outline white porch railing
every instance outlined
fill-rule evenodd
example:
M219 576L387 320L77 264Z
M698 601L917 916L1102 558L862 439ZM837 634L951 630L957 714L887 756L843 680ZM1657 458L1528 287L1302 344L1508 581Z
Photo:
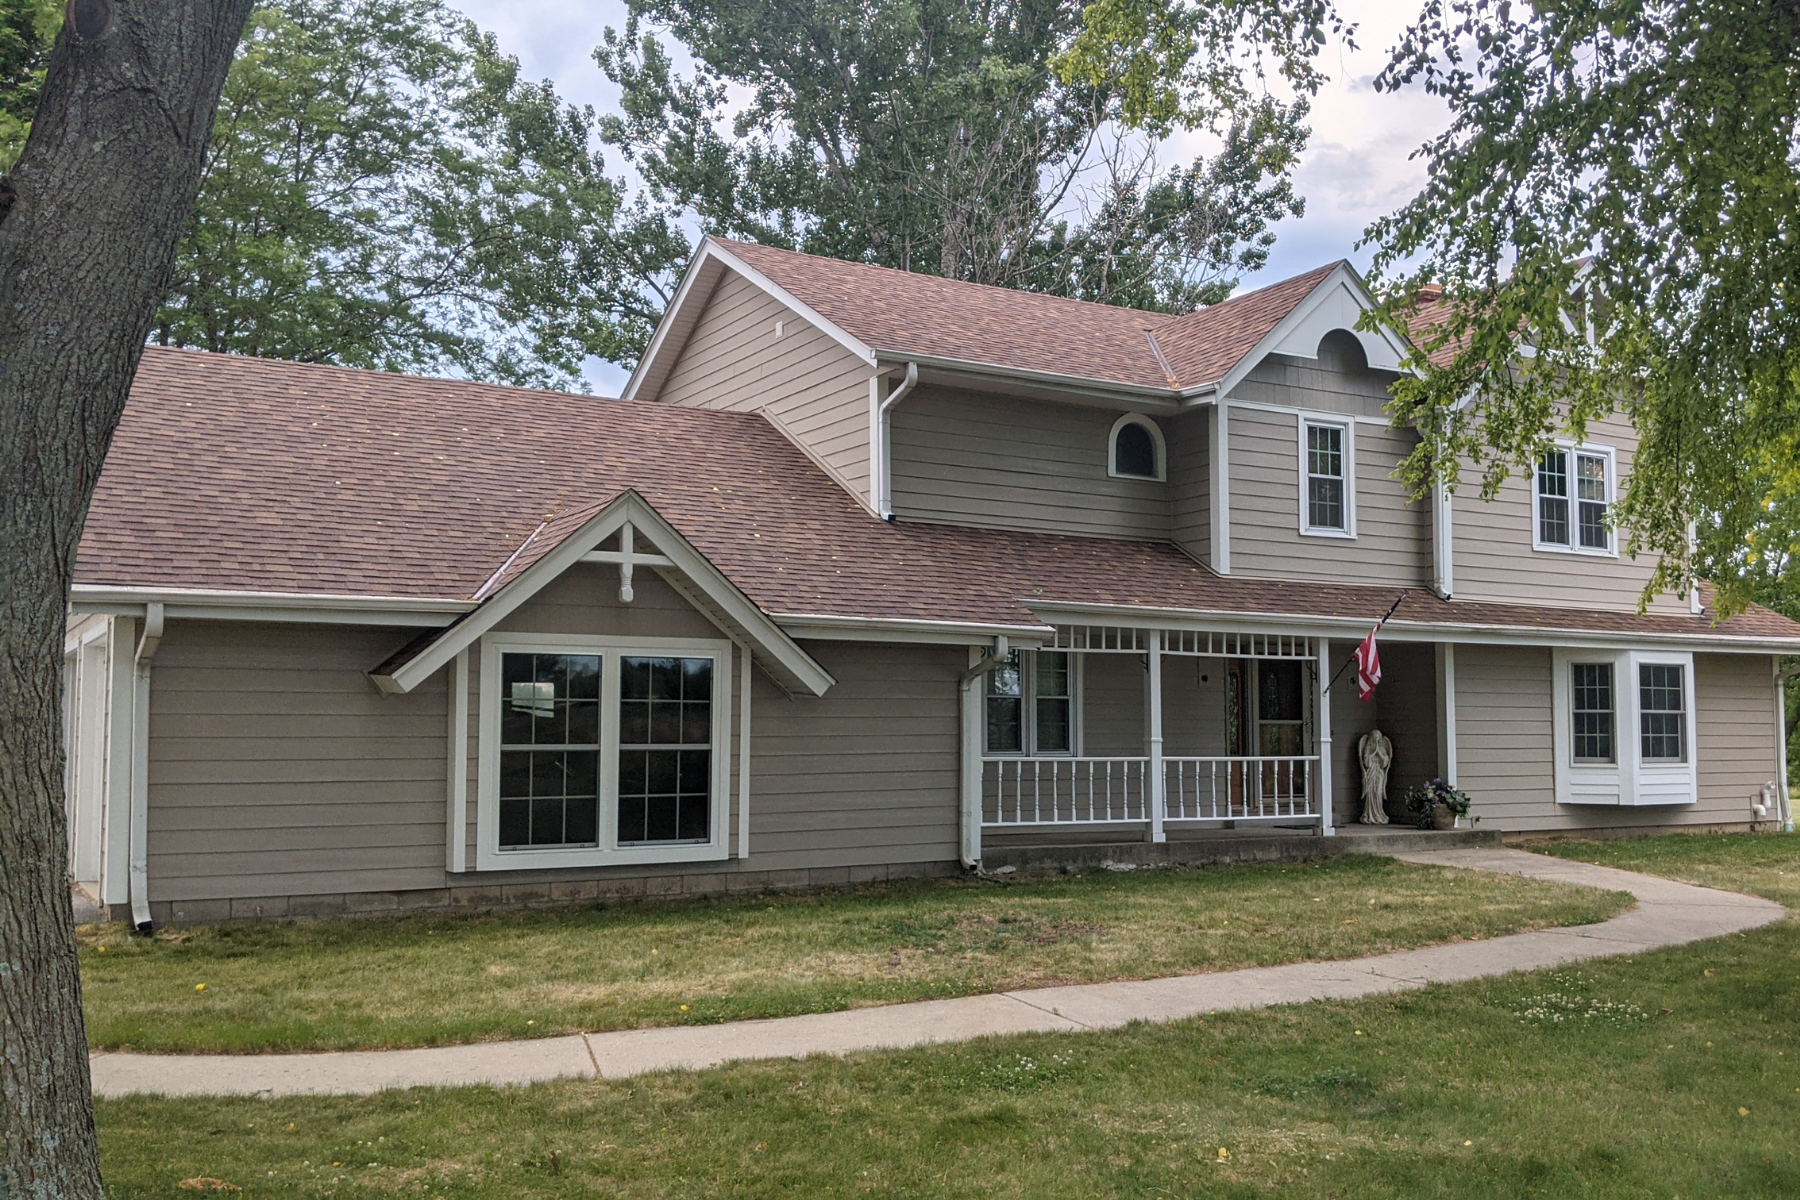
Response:
M1165 820L1268 820L1286 818L1314 818L1318 817L1316 778L1319 756L1250 756L1246 757L1165 757Z
M982 763L982 824L989 827L1071 825L1150 822L1153 806L1148 757L1075 758L1066 756L1020 757L986 757ZM1318 817L1318 756L1252 756L1244 757L1164 757L1164 820L1268 820Z
M1151 815L1146 757L1078 758L1063 756L986 758L983 762L983 824L994 826L1039 825L1074 825L1148 821Z

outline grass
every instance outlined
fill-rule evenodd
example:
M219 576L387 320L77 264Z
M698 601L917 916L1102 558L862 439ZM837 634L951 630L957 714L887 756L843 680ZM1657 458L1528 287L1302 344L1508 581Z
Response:
M912 882L837 893L413 919L234 925L169 931L152 940L130 938L118 926L84 929L81 954L87 1027L95 1048L217 1052L404 1047L784 1015L1041 985L1161 976L1312 959L1331 959L1604 918L1629 906L1628 896L1352 855L1319 863L1099 874L1015 882Z
M492 1197L1164 1197L1788 1197L1800 1192L1800 927L1793 919L1758 931L1639 957L1358 1001L1319 1003L1099 1034L1016 1037L911 1051L753 1064L625 1081L285 1100L120 1100L98 1106L109 1194L120 1200L177 1195L180 1180L209 1177L241 1187L241 1197L424 1196L474 1200ZM1559 854L1624 863L1651 855L1662 870L1793 901L1800 878L1800 837L1739 837L1557 847Z

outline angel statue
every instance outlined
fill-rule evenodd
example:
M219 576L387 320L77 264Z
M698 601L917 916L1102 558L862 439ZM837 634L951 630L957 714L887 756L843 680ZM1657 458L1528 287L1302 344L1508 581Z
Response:
M1392 742L1377 729L1363 736L1357 745L1362 771L1363 811L1360 820L1363 824L1380 825L1389 824L1389 819L1385 807L1389 771L1393 757Z

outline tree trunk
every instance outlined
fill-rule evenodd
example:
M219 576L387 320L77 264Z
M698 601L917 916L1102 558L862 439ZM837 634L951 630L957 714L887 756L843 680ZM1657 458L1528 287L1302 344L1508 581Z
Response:
M196 194L217 101L251 3L242 0L70 0L26 148L0 193L0 1105L0 1198L102 1200L69 890L60 719L62 644L72 570L85 514Z

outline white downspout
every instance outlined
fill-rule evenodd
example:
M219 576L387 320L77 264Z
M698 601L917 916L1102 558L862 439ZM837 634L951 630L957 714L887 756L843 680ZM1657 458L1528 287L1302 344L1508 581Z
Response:
M962 764L960 857L964 868L978 870L982 859L981 837L983 717L980 680L990 671L1009 657L1008 637L1001 635L996 638L992 650L983 650L975 663L961 675L959 682L962 724Z
M145 623L134 654L133 683L132 761L129 824L129 887L132 924L138 933L149 934L153 929L147 892L147 828L150 688L152 663L164 631L164 604L152 601L146 604Z
M876 404L873 423L872 470L871 491L876 511L885 520L892 520L891 478L889 414L892 408L915 387L918 377L918 366L916 362L907 362L902 383Z

